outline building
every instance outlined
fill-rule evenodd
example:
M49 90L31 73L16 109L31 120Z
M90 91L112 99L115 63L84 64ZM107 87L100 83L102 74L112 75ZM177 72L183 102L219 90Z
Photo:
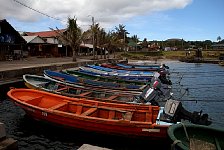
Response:
M24 36L38 36L43 39L45 43L40 43L39 46L39 50L37 47L36 51L39 51L42 56L48 56L50 55L54 57L68 56L72 56L72 52L71 48L67 46L59 40L59 36L57 32L53 31L42 31L40 32L25 32ZM62 33L67 32L65 31L67 30L64 29L60 30ZM39 53L37 52L36 52L37 54Z
M43 55L42 52L43 52L42 49L42 47L45 43L46 45L46 43L43 38L42 38L38 36L22 36L26 41L27 42L26 47L27 55L32 56L39 56Z
M213 46L212 44L212 49L219 50L224 50L224 44L214 44Z
M0 60L8 60L19 59L23 57L23 53L26 42L22 37L6 20L7 19L2 19L4 20L0 20Z

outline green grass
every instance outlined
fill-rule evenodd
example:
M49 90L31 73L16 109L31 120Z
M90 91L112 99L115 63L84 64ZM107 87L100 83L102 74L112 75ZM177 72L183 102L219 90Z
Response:
M158 51L140 52L132 52L120 53L118 56L121 58L136 59L140 60L161 59L165 58L166 59L179 59L188 57L189 58L194 58L196 54L196 50L192 50L191 52L190 50L190 55L186 56L186 52L189 52L187 51ZM202 53L203 58L214 59L218 59L220 54L223 53L224 53L224 51L219 51L209 50L207 51L203 50Z

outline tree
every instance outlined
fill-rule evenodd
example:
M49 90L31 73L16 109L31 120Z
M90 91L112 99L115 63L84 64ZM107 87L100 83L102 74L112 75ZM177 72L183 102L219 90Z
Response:
M137 50L137 44L139 40L140 39L136 36L138 35L133 35L131 38L131 39L135 44L135 50Z
M203 46L206 50L211 48L212 44L212 41L210 40L206 40L203 42L204 46Z
M125 47L127 42L126 43L127 35L128 34L129 34L125 28L125 25L120 24L118 25L120 26L116 27L115 28L117 35L117 37L120 41L121 43L123 40L123 47L125 51Z
M142 41L142 47L144 48L148 48L148 45L147 38L143 38L145 39Z
M98 43L98 39L97 35L98 37L98 32L100 29L99 23L94 24L94 20L93 23L93 25L91 25L92 37L93 35L92 39L93 37L93 47L94 49L93 56L95 60L95 56L97 52L96 49Z
M71 47L73 54L73 61L76 61L76 57L79 50L82 39L82 32L80 27L78 27L77 23L77 19L75 17L73 18L68 17L67 26L66 32L64 33L56 27L56 30L55 30L51 28L51 30L53 30L59 35L59 39L64 43L65 43Z
M106 41L106 33L104 29L102 28L100 29L99 30L97 36L98 34L97 38L98 36L98 46L100 47L100 51L101 57L102 59L102 49L104 49L104 58L106 58L106 51L104 47L105 47Z
M218 43L219 42L221 41L221 37L219 35L217 38Z
M120 49L118 48L122 47L123 44L120 40L116 31L115 33L113 30L111 31L110 31L106 34L105 39L105 44L103 45L105 45L104 49L105 47L108 51L109 52L107 53L112 52L114 53L114 57L115 59L115 50Z

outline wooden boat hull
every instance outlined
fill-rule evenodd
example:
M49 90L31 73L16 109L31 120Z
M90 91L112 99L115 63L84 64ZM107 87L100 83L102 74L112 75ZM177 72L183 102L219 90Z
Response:
M23 77L26 86L31 89L43 90L44 91L51 92L53 93L62 95L67 96L79 98L85 98L97 100L102 101L106 101L120 103L132 102L141 94L127 93L122 92L124 91L109 90L105 91L98 89L90 89L82 87L76 87L66 84L54 81L44 77L45 76L40 76L36 75L25 74Z
M121 136L125 136L139 138L167 138L167 128L171 125L168 123L164 123L157 121L161 111L162 113L161 108L157 106L128 104L120 104L100 102L92 100L72 98L41 91L29 89L11 89L7 94L12 101L17 105L21 107L28 115L37 120L44 121L62 126L67 127L89 131L97 132L105 134L109 134Z
M207 149L224 149L224 130L222 129L206 126L202 125L190 124L174 124L176 125L171 125L168 129L168 135L171 140L171 142L177 142L176 144L172 144L172 147L175 149L185 150L194 149L202 149L200 150ZM179 140L179 142L176 141ZM185 130L186 128L186 132Z

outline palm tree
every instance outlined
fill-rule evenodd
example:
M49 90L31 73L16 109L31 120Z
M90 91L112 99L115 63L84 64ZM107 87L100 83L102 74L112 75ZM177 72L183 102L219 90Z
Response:
M97 40L98 38L97 43L97 44L100 48L101 57L102 59L102 49L104 49L104 55L105 57L106 51L104 47L104 44L106 44L106 33L104 29L102 28L100 29L99 30L97 34Z
M118 40L119 38L121 42L123 39L123 50L125 50L127 35L128 34L129 34L125 28L125 25L120 24L118 25L120 26L116 27L115 28L117 34Z
M137 35L134 35L130 38L134 41L135 45L135 49L137 52L137 44L139 41L139 37L138 39Z
M82 39L82 32L80 27L78 27L77 23L77 19L75 17L73 18L68 17L67 26L66 32L64 33L56 27L56 30L55 30L51 28L51 30L53 30L59 35L59 39L64 43L68 45L72 48L73 56L73 61L76 61L76 57L79 50Z
M102 42L105 51L106 52L107 49L108 53L108 57L109 59L109 54L110 52L114 53L114 59L115 57L115 50L122 46L122 43L119 41L117 33L113 31L109 31L108 33L105 33L105 38L104 36L103 44ZM106 53L105 53L104 54L104 58L106 58Z

